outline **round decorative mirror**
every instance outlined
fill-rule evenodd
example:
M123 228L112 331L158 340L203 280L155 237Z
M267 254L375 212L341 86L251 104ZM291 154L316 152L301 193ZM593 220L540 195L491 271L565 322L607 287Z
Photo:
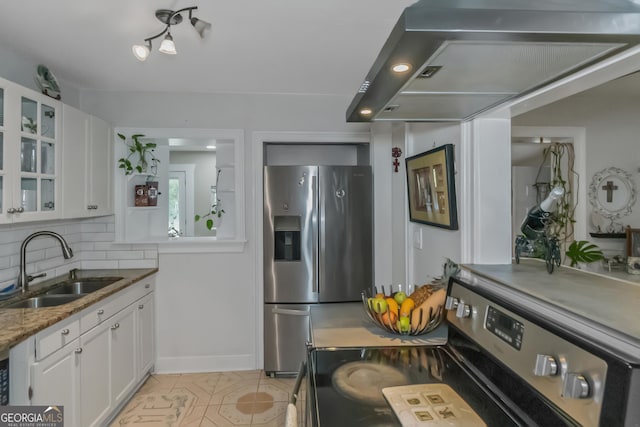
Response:
M595 212L606 218L613 220L623 217L631 213L631 209L636 200L636 187L631 174L624 170L614 167L610 167L595 174L591 183L588 196Z

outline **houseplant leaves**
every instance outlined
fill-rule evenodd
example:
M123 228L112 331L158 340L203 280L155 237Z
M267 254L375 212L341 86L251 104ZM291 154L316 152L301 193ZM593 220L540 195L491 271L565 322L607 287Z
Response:
M580 262L589 263L604 259L603 253L597 245L584 240L578 241L574 240L570 245L565 254L572 260L570 266L575 267Z

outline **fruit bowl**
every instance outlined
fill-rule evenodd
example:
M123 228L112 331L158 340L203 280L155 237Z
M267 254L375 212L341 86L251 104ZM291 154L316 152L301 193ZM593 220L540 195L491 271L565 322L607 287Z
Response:
M445 311L444 306L446 295L446 287L439 284L427 284L420 286L404 286L400 285L369 289L362 292L362 300L365 311L370 319L378 326L388 332L400 335L408 335L412 336L424 334L434 330L443 320Z

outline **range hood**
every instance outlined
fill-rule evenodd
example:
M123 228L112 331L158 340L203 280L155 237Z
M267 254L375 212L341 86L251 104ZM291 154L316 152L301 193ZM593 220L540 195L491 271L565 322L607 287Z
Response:
M590 0L421 0L404 10L347 111L347 122L385 121L459 121L469 119L483 111L546 85L640 43L640 0Z

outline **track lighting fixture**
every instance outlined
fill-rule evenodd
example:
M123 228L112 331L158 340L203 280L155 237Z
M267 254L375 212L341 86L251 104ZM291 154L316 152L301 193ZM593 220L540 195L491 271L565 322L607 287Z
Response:
M175 44L171 35L171 26L176 25L181 23L183 19L181 13L188 11L188 15L189 21L201 38L204 38L206 33L211 30L211 24L207 22L192 16L193 11L197 9L197 6L184 8L176 11L165 9L158 9L155 13L156 18L165 25L164 30L154 36L144 39L144 44L140 45L133 45L132 50L134 55L138 60L143 61L147 59L152 49L152 40L156 39L164 35L166 35L160 44L159 51L166 54L175 55L177 52Z

